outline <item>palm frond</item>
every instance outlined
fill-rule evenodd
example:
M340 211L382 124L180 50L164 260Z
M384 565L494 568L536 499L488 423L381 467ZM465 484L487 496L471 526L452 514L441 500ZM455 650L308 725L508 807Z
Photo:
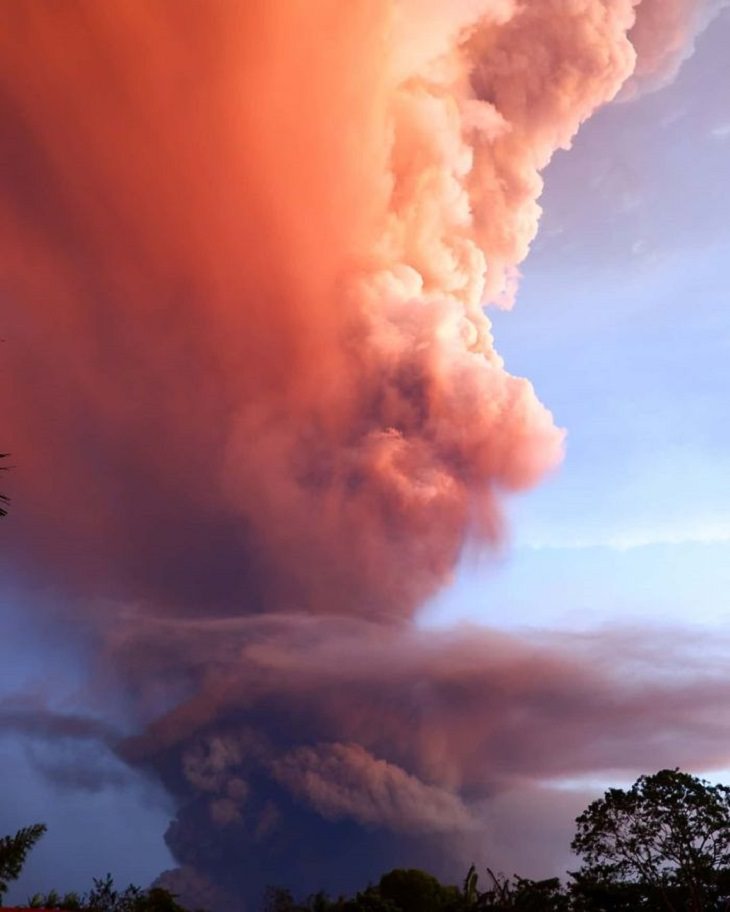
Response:
M9 496L0 493L0 517L7 515L7 511L6 507L9 505L10 501ZM4 453L0 453L0 459L5 459L11 454ZM0 465L0 471L8 470L9 467L7 466Z

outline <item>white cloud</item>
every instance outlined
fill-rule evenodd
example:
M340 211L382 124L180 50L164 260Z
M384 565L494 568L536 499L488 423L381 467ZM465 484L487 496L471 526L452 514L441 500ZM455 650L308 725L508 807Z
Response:
M565 536L560 533L550 536L530 538L516 542L516 547L531 550L578 550L594 548L605 548L618 551L624 551L658 545L712 544L730 543L730 517L682 522L678 521L631 527L625 529L578 536Z

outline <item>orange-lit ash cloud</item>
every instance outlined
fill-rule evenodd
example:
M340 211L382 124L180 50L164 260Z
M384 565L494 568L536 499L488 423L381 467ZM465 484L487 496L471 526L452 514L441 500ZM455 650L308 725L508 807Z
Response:
M74 4L62 10L31 2L3 11L4 167L1 222L8 358L15 391L4 395L3 411L29 483L23 516L65 571L127 595L148 597L183 551L193 567L241 535L265 572L266 608L406 616L448 579L468 533L491 540L498 536L500 493L531 485L560 459L563 438L525 380L509 375L494 348L483 303L512 299L517 268L537 229L542 169L597 106L611 99L634 69L636 54L627 36L635 21L635 3L393 2L311 3L181 4ZM220 581L218 602L240 597L240 583ZM212 596L204 578L194 598ZM190 517L208 524L199 537Z
M594 110L614 97L635 70L644 78L667 67L697 5L629 0L451 0L252 0L242 3L26 2L0 10L0 276L6 377L0 393L5 440L18 462L11 554L17 566L57 586L96 622L107 651L148 719L161 689L190 698L125 750L138 762L154 757L172 790L204 808L215 794L208 824L242 826L247 796L258 789L254 842L275 831L286 801L300 801L317 815L410 832L449 820L468 829L473 821L459 790L492 786L496 760L486 738L470 740L471 725L487 725L476 706L455 737L437 724L433 738L409 741L408 718L464 689L480 693L495 683L489 673L462 681L452 645L401 633L420 605L449 580L467 537L491 544L500 538L500 500L505 493L529 487L560 462L564 438L526 380L510 376L494 346L485 303L509 306L539 218L540 172ZM384 641L380 672L351 687L340 663L310 709L286 683L303 653L344 647L325 620L313 640L301 623L312 615L382 624L355 636L376 668L370 644ZM223 746L224 792L191 774L190 744L224 722L251 733L246 750ZM286 629L278 665L250 650L274 648L254 625L236 633L234 656L215 617L274 613ZM382 739L362 707L373 694L384 709L404 684L393 672L402 662L421 682ZM171 649L176 621L196 615L217 647ZM531 747L517 738L509 761L529 778L539 774L523 760ZM659 35L641 23L666 6L679 12ZM269 718L287 719L286 706L298 717L288 739L267 729ZM277 687L229 669L245 658ZM546 680L561 679L560 657L545 664ZM524 677L530 662L519 660L505 676ZM170 838L183 858L184 824ZM228 773L238 765L255 784Z
M537 226L538 171L592 109L615 93L634 63L625 32L632 20L631 5L613 15L515 13L512 4L465 4L449 12L385 3L322 4L250 4L204 11L161 4L154 11L132 5L102 12L87 4L49 13L46 4L8 11L3 69L11 161L3 211L6 289L17 315L10 325L12 369L24 394L9 404L15 446L34 477L38 508L56 515L65 530L62 559L67 568L80 559L84 574L140 578L142 594L156 559L149 540L134 544L150 491L158 485L188 511L241 522L267 566L267 607L319 611L407 614L447 579L469 530L492 538L498 532L498 492L531 484L560 458L561 436L526 381L509 376L492 345L484 298L503 296ZM573 52L530 62L525 51L547 24ZM35 374L34 350L43 353L43 377Z

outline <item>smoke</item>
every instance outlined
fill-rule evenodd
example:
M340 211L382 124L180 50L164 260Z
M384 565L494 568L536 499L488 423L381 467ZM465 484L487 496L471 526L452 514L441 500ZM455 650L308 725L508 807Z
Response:
M642 92L655 90L664 86L674 78L685 60L693 53L695 39L728 4L727 0L707 0L699 3L686 0L642 0L638 10L636 22L630 33L630 38L637 52L637 65L633 75L624 88L623 97L630 98Z
M597 108L614 98L634 72L666 73L679 35L694 29L694 12L656 36L641 22L672 3L459 0L288 0L231 4L84 2L51 6L30 0L0 13L1 279L8 383L0 391L5 433L17 463L9 556L20 570L57 588L95 632L105 667L126 695L141 734L116 747L129 763L154 769L179 801L180 812L167 837L188 882L254 897L264 878L343 886L397 860L441 859L444 834L476 838L480 805L504 782L642 762L671 731L697 725L672 688L617 696L617 681L562 651L517 644L485 633L444 637L416 632L412 620L423 601L448 583L467 539L492 546L501 540L501 497L535 483L560 462L564 437L526 379L510 375L494 346L485 303L509 306L540 215L541 170ZM595 713L612 734L603 739L581 734ZM692 743L703 757L716 749L708 732Z
M384 826L397 832L444 832L465 830L474 825L468 810L457 796L444 789L424 783L397 766L374 757L359 745L335 743L295 749L275 761L273 771L275 778L296 796L302 798L324 817L333 820L349 818L366 825Z
M393 864L423 864L447 877L458 878L466 858L546 875L569 866L570 819L586 804L580 779L612 781L656 766L663 759L692 769L727 763L728 686L722 649L713 660L705 645L670 631L646 644L636 631L542 638L506 636L474 627L439 633L354 619L280 616L230 619L212 631L210 621L158 621L154 629L125 625L126 639L115 644L130 676L149 681L152 670L141 661L140 639L165 644L176 667L198 666L201 673L188 698L155 720L140 737L124 741L121 752L133 765L158 772L178 799L180 812L168 835L175 857L234 894L257 884L286 880L307 891L326 883L334 892L362 885ZM546 839L546 830L558 823L561 837Z

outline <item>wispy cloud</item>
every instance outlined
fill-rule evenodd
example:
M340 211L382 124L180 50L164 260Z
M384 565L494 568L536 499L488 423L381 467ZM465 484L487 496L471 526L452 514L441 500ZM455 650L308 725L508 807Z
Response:
M631 527L625 529L600 531L577 536L572 536L559 531L553 535L530 537L516 543L517 548L528 550L579 550L601 548L619 551L625 551L661 545L718 544L730 543L730 518L715 519L684 522L678 521Z

